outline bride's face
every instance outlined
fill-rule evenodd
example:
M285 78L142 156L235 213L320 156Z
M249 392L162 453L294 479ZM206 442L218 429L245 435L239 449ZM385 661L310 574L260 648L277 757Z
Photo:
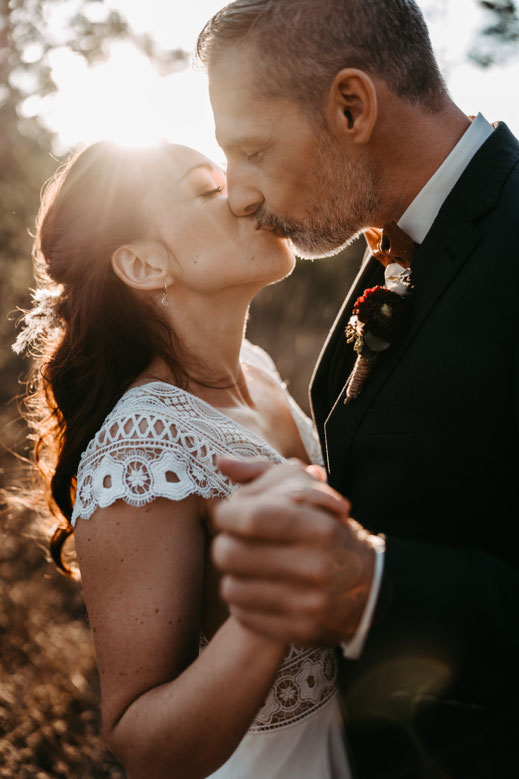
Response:
M295 260L287 242L268 229L259 229L254 216L234 216L229 207L225 172L200 153L186 147L174 146L172 150L171 169L167 171L172 180L157 205L155 223L162 239L171 253L171 271L177 283L200 293L208 293L231 287L244 287L255 290L283 278L293 270Z

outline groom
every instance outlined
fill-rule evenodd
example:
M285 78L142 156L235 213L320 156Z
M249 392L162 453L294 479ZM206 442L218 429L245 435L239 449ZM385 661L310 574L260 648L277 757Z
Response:
M221 534L214 545L215 559L226 575L221 588L233 611L250 627L289 642L338 642L344 647L345 708L352 758L360 779L399 777L510 777L519 775L517 700L519 689L519 296L515 286L519 265L519 144L504 124L492 126L480 115L471 122L451 101L437 67L424 21L414 0L237 0L209 21L199 40L199 54L207 66L218 139L228 158L229 203L234 212L289 237L302 257L331 255L369 226L381 228L394 219L411 239L412 319L404 337L380 354L358 397L345 404L345 386L357 356L343 334L356 300L365 289L384 284L384 265L368 253L325 345L313 378L310 396L331 485L349 499L356 522L332 522L324 509L314 506L311 522L297 523L297 504L282 484L288 465L270 467L224 462L221 467L243 485L215 513ZM308 474L301 468L302 500ZM394 251L386 238L381 248Z

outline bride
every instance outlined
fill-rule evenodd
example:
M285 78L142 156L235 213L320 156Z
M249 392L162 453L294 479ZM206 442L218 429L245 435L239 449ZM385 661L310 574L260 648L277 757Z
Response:
M302 514L306 499L323 506L340 521L347 513L347 504L316 477L316 469L295 467L288 458L320 464L319 448L311 424L287 392L268 354L243 339L248 307L255 292L291 273L295 258L282 238L258 226L253 217L235 218L228 205L225 173L193 149L165 144L152 149L129 151L102 141L73 156L45 188L34 249L39 287L18 346L38 354L31 405L38 464L48 483L51 507L63 522L51 541L51 552L61 568L63 542L73 532L101 681L104 729L107 742L131 777L218 777L222 779L341 779L349 776L337 699L337 666L333 648L287 647L246 629L219 598L219 575L209 556L211 530L206 499L225 498L234 486L218 469L218 456L253 457L283 463Z

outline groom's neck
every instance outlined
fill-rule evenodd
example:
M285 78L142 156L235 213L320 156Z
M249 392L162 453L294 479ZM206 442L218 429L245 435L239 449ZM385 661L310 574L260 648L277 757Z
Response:
M390 219L398 220L421 190L448 156L464 134L470 125L470 120L450 99L443 109L434 113L425 111L421 107L401 102L402 111L382 116L384 126L378 136L378 142L380 158L377 165L381 178L381 211L379 218L381 228Z

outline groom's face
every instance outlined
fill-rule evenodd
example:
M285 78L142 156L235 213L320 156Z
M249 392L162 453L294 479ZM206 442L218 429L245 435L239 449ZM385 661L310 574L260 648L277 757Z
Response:
M326 129L320 116L314 122L296 102L283 98L262 98L255 85L259 76L253 53L236 48L229 51L209 69L210 91L215 118L217 139L227 156L229 203L235 215L248 216L254 213L260 225L277 231L291 240L297 253L304 257L318 257L336 253L363 229L374 223L378 206L375 177L365 162L347 154Z

